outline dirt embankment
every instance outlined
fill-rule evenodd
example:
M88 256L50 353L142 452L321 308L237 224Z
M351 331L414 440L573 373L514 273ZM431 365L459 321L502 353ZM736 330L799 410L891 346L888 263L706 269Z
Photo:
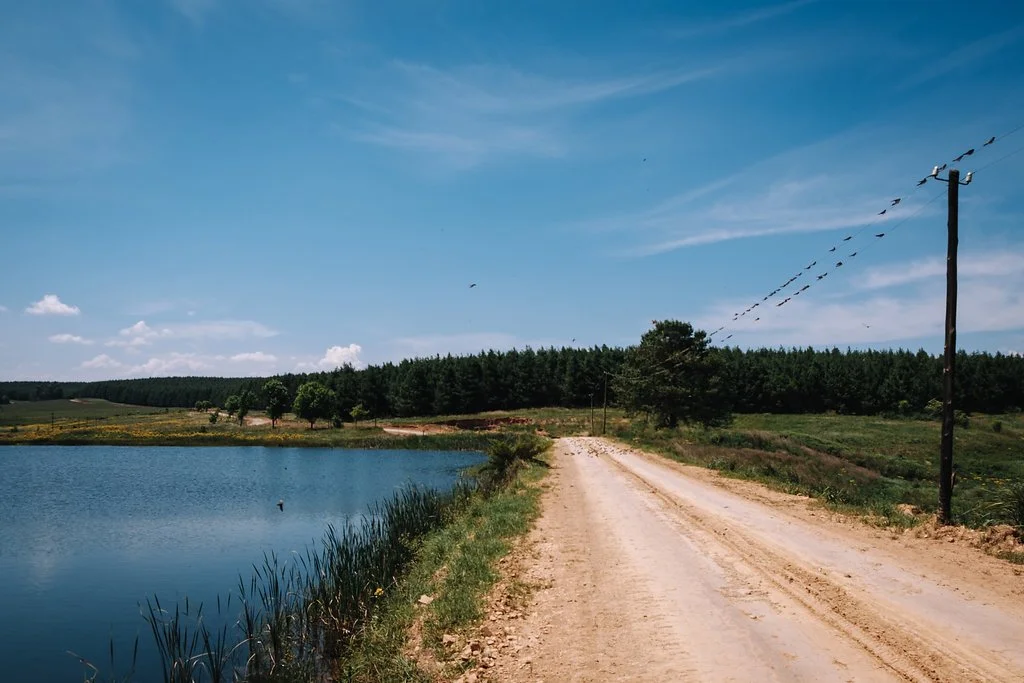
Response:
M676 464L596 438L560 439L541 519L535 529L504 566L505 579L493 597L490 616L468 649L469 658L482 663L462 680L541 681L1024 681L1024 568L993 558L947 532L935 536L926 529L900 535L829 513L808 499L774 492L752 483L725 479L710 471ZM460 640L452 657L468 653ZM524 585L533 587L531 596L522 599Z

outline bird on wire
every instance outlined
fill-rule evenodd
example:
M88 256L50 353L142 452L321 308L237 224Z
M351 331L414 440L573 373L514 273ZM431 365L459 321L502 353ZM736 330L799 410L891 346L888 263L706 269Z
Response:
M817 280L819 280L819 281L823 279L827 276L828 273L824 273L817 276Z
M852 258L856 256L858 252L854 252L850 254L849 253L848 258Z
M955 162L960 162L964 157L973 155L975 150L972 148L957 157L952 160Z
M885 233L878 233L874 235L877 238L883 238L885 235Z
M477 283L473 283L469 285L470 290L471 289L477 287Z
M923 178L917 183L917 186L921 186L925 184L926 184L927 180L928 180L929 176L927 176Z
M887 213L887 209L883 209L882 211L877 214L877 215L881 216L886 214Z
M845 242L851 240L853 236L851 235L846 237L841 241L843 241Z
M899 205L901 201L901 198L897 197L899 198L894 198L891 202L890 206L893 207Z
M835 265L836 268L844 266L842 261L838 261Z
M836 247L832 247L829 251L831 253L836 251Z
M948 164L947 163L943 163L941 166L937 167L937 171L940 172L944 170L948 167Z
M989 138L989 140L984 143L983 146L987 146L992 144L995 142L996 138L997 137L993 136Z

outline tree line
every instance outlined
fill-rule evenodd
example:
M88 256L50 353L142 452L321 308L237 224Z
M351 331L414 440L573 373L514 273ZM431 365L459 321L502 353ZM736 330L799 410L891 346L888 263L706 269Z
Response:
M359 371L347 366L329 372L276 375L292 402L300 386L313 381L331 391L332 413L350 419L352 409L359 404L369 417L422 416L540 407L583 407L602 404L606 390L609 405L621 405L622 390L643 386L623 384L627 356L640 349L602 346L585 349L557 348L483 352L475 355L420 358L369 366ZM942 359L920 350L853 351L847 350L706 348L710 364L702 371L705 391L714 390L716 400L736 412L806 413L830 411L853 414L922 411L930 400L941 397ZM229 396L252 392L254 409L266 409L263 387L268 378L177 377L78 383L34 382L0 382L0 395L17 401L59 398L100 398L116 402L163 407L192 407L201 399L223 408ZM1024 358L1014 355L960 352L957 362L957 407L968 412L1003 413L1024 408ZM643 362L662 375L678 367L660 353L641 354L633 371L636 378L646 377Z

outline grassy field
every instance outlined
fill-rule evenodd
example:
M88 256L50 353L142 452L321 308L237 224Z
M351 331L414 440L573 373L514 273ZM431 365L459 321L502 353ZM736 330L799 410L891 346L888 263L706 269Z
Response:
M82 399L68 400L56 400L25 402L15 402L8 405L0 406L0 427L19 425L49 424L52 418L54 422L78 421L87 420L99 421L114 418L132 417L165 412L165 408L159 408L112 403L101 399Z

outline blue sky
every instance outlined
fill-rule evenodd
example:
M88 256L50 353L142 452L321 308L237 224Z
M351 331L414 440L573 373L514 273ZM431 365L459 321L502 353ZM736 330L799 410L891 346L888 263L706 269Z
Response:
M956 166L978 175L961 193L960 345L967 349L1024 352L1024 152L1024 87L1024 5L1004 2L523 2L329 2L325 0L75 0L34 3L0 0L0 379L89 379L177 374L265 374L493 348L635 343L654 319L686 319L740 346L906 347L942 351L945 186L917 179L971 147L977 152ZM781 308L771 300L734 323L731 319L813 261L819 263L793 285L814 284Z

